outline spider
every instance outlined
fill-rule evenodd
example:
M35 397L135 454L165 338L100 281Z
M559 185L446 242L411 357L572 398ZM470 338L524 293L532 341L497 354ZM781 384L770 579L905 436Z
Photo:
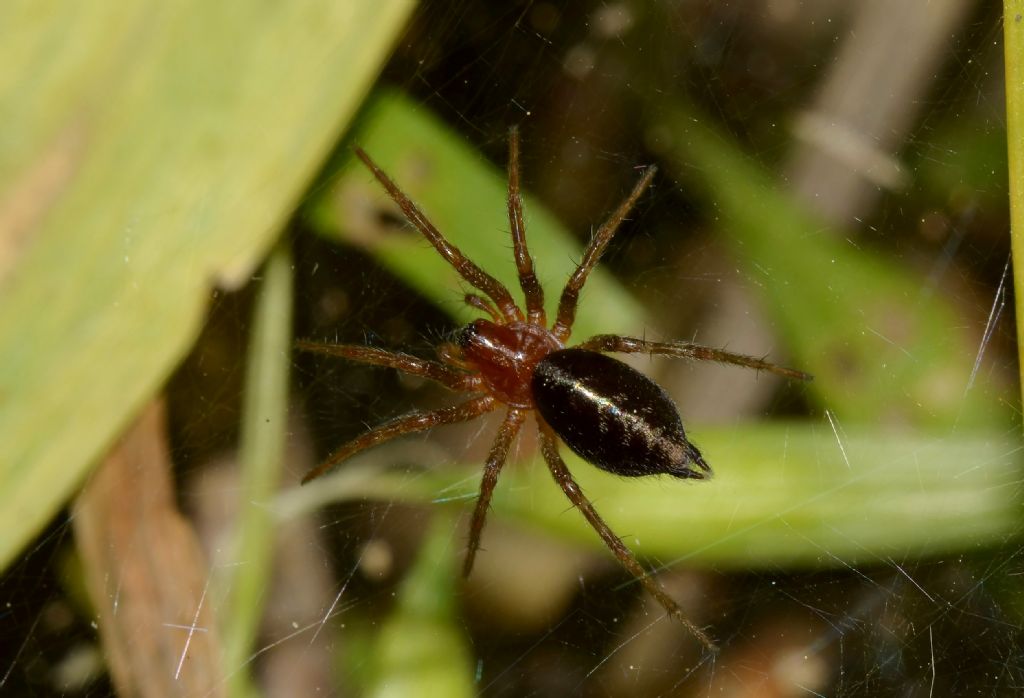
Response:
M667 393L643 374L602 352L638 353L723 362L771 372L791 379L810 380L810 375L756 358L685 342L659 342L610 334L598 335L567 349L581 289L618 229L656 174L656 167L648 166L631 192L592 237L577 268L562 290L554 322L548 327L543 293L527 248L519 178L519 129L510 129L507 206L519 282L525 298L525 314L505 286L474 263L440 233L415 204L359 146L353 149L409 220L464 280L484 295L469 292L463 300L489 317L474 320L458 332L455 341L439 346L439 362L363 345L336 345L300 340L297 349L390 368L438 382L451 390L471 393L474 397L456 406L403 416L374 428L337 449L302 479L305 484L363 450L402 435L465 421L504 407L505 417L490 450L471 522L462 575L471 574L491 497L511 444L531 410L536 416L542 454L556 482L615 556L673 618L679 620L710 652L717 649L711 639L685 616L681 608L648 573L593 507L559 455L558 439L585 460L606 471L627 477L665 474L684 479L703 479L711 476L711 468L685 434L677 409Z

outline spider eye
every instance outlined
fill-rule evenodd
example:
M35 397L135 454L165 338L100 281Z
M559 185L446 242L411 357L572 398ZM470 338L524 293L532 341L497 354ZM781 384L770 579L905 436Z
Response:
M476 326L475 322L468 324L456 331L455 338L455 342L460 348L465 349L475 343L475 339L479 336L479 330Z
M483 344L491 344L494 340L495 336L504 337L508 332L501 326L496 324L485 319L478 319L469 323L458 331L456 341L461 348L465 349Z

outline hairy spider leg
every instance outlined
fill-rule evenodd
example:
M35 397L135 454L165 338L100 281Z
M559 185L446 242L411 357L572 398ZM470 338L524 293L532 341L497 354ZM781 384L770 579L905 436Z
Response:
M366 449L405 434L424 431L436 426L461 422L470 420L496 408L498 402L489 396L475 398L455 406L430 412L409 414L374 428L335 450L330 456L303 477L302 485L323 474L344 460Z
M507 414L500 428L493 444L486 463L479 493L471 521L469 540L463 567L463 576L468 577L473 567L491 498L501 470L505 464L510 446L521 427L526 413L518 409L510 409Z
M705 360L737 365L757 370L764 370L786 378L807 381L813 380L813 375L804 372L776 365L762 359L686 342L677 341L671 342L657 342L636 338L614 335L596 335L576 346L578 348L602 352L641 353L699 360Z
M470 284L491 298L498 307L507 322L523 321L523 314L504 285L477 265L446 239L427 218L411 199L406 196L380 167L360 147L355 147L354 151L401 209L405 216L433 246L444 259Z
M423 377L437 382L454 391L477 391L481 383L479 377L453 369L438 362L422 359L408 354L360 345L342 345L328 344L306 340L296 340L295 347L300 350L324 355L340 357L367 364L393 368L408 374Z
M528 322L544 327L546 323L546 316L544 308L544 292L534 271L533 261L528 252L519 177L519 134L518 127L514 126L510 129L509 140L508 185L508 212L513 243L515 261L517 268L519 281L525 297Z
M559 302L556 320L552 328L553 333L563 344L569 337L575 317L579 294L589 275L600 259L618 228L649 184L658 169L653 165L648 167L629 195L598 230L592 238L584 253L583 259L564 287Z
M576 482L559 454L557 438L549 425L538 415L537 420L541 438L541 450L555 480L573 505L578 508L621 564L631 573L671 616L680 622L711 652L717 652L718 648L706 633L689 620L679 606L647 572L621 540L602 519Z
M475 294L466 294L463 301L468 305L489 314L496 322L500 324L504 323L504 319L499 312L490 301L483 297Z

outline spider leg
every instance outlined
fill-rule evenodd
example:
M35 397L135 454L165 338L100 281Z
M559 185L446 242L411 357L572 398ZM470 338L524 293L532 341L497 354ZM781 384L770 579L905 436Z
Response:
M619 206L593 236L584 253L583 259L564 287L559 302L557 316L552 331L560 341L564 342L568 339L575 316L579 293L591 272L598 262L620 225L651 181L657 170L656 166L650 166L646 170L629 195Z
M528 252L519 177L519 135L518 128L514 126L510 129L509 140L508 184L508 211L514 250L514 254L520 285L524 293L529 322L542 326L546 326L546 315L544 309L544 294L533 268L533 261Z
M474 308L487 313L499 324L504 323L504 319L499 312L490 301L483 297L475 294L466 294L463 301L468 305Z
M538 424L540 432L542 452L555 480L569 499L581 512L619 561L665 609L668 613L681 623L711 652L715 652L719 649L705 633L686 617L679 605L669 596L655 579L651 577L635 557L599 515L574 479L558 452L557 438L551 428L538 415Z
M437 353L445 365L453 366L464 371L470 372L476 370L462 357L462 352L457 344L450 342L445 342L437 347ZM473 384L472 391L481 392L482 382L479 376L467 373Z
M472 391L479 387L479 379L475 376L458 371L437 362L418 358L408 354L359 345L330 344L298 339L295 344L296 349L308 352L344 358L362 363L393 368L408 374L424 377L439 383L453 390L462 391Z
M524 410L510 409L495 439L487 460L479 494L471 521L469 540L463 568L463 576L468 578L473 566L490 501L501 470L505 464L511 443L522 425L525 415Z
M374 428L335 450L320 464L308 472L302 479L302 485L325 473L346 459L365 449L402 435L426 430L436 426L467 421L494 409L497 403L493 398L486 396L476 398L456 406L425 413L415 413L401 417Z
M669 342L656 342L643 339L612 335L596 335L578 345L579 348L596 351L630 353L641 353L699 360L707 360L737 365L757 370L764 370L789 379L809 381L813 380L813 375L804 372L779 366L758 358L686 342L677 341Z
M508 322L524 319L522 313L503 284L482 269L445 238L415 204L361 148L355 147L354 152L364 163L401 209L406 217L434 247L438 252L467 282L492 298Z

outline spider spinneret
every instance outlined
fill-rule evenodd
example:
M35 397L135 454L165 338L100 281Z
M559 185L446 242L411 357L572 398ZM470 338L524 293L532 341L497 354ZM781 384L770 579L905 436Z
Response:
M602 519L577 484L558 452L559 438L585 460L602 469L623 476L666 474L685 479L703 479L712 472L697 448L687 438L674 403L664 390L646 376L603 352L644 353L727 363L774 373L791 379L810 380L810 375L760 359L685 342L657 342L616 335L599 335L566 349L581 289L620 225L653 178L657 168L648 167L631 192L593 236L577 268L562 290L555 321L548 329L542 288L536 277L526 243L519 179L519 130L510 130L507 201L515 262L526 305L525 314L502 283L476 265L446 239L360 147L354 150L410 221L466 281L485 295L467 294L464 302L492 318L474 320L460 331L455 343L439 347L440 362L361 345L334 345L302 340L295 343L298 349L391 368L433 380L450 389L474 394L470 400L449 408L403 416L373 429L337 449L302 479L305 484L360 451L396 437L441 425L463 422L505 406L508 410L490 451L472 518L463 572L467 577L472 569L492 494L510 447L528 412L535 412L543 457L558 485L624 567L711 652L718 648L702 630L694 625Z

